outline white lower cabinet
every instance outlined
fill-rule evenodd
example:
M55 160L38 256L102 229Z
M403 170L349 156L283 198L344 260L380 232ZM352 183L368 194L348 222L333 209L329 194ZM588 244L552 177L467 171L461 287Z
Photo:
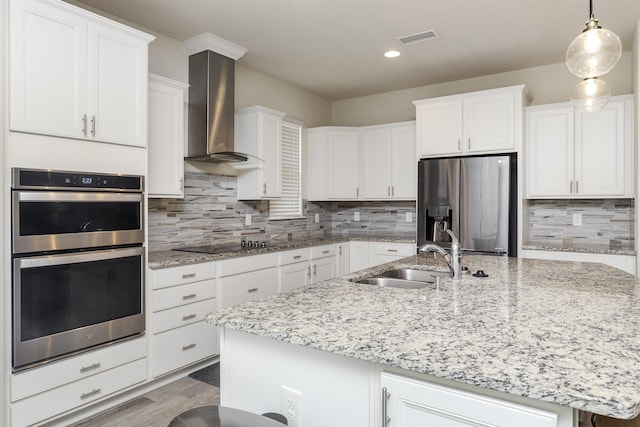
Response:
M631 274L636 275L636 257L632 255L623 255L601 254L573 252L555 251L533 250L522 250L521 256L524 258L541 259L562 261L593 262L602 263L619 269Z
M357 241L351 241L349 245L349 259L350 271L353 272L390 262L416 254L416 243L375 242Z
M278 290L277 253L270 253L219 261L219 292L218 296L220 309L277 294Z
M214 278L216 273L215 263L212 262L151 271L151 333L151 375L155 378L218 354L217 328L205 321L208 314L216 311L216 282Z
M336 246L332 244L333 245L326 245L314 247L311 248L311 283L315 283L334 278L337 276L337 261L336 257L337 251Z
M511 427L572 427L571 409L557 407L557 411L543 409L475 393L456 388L383 372L381 376L382 395L385 401L382 413L386 418L382 423L383 427L415 427L430 426L451 427L474 426Z
M337 277L347 274L351 272L350 267L350 246L348 241L343 243L339 243L336 245L337 255L337 271L336 273Z
M320 246L286 251L279 253L279 291L284 292L310 284L334 278L338 276L338 246L334 244Z
M11 426L25 426L35 424L90 403L94 402L147 380L146 338L136 338L122 343L85 353L40 367L11 375Z

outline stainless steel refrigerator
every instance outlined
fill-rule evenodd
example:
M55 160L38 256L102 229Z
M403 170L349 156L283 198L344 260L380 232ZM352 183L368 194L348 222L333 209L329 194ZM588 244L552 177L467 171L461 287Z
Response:
M462 250L516 256L516 248L516 159L515 155L482 156L430 159L420 159L418 166L417 244L434 243L446 248L450 247L451 239L445 231L448 227L458 236Z

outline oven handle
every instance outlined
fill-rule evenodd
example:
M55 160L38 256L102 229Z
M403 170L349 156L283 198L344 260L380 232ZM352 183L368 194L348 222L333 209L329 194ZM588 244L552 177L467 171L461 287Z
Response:
M40 202L44 201L59 202L81 202L85 201L94 202L141 202L144 196L140 193L131 194L115 193L74 192L53 192L49 191L45 192L17 191L17 201L22 202Z
M16 266L22 269L67 264L71 264L85 262L98 261L121 258L131 256L136 256L143 255L144 251L143 247L133 247L131 248L115 249L86 252L78 252L55 255L50 255L30 257L20 257L15 259Z

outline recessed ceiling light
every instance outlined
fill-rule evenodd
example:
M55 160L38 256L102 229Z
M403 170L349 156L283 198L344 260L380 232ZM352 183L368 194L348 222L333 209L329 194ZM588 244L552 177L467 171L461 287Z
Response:
M399 56L402 54L398 51L394 50L391 50L384 53L384 56L388 58L394 58Z

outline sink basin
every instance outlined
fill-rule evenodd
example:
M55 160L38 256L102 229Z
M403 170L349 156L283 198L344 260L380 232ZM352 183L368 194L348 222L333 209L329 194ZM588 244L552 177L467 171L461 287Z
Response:
M446 272L436 271L427 271L404 268L402 269L391 270L380 274L380 277L401 279L411 281L425 282L432 283L436 282L436 277L442 277L440 278L450 277L450 274Z
M400 279L396 278L382 277L372 277L374 278L363 279L357 282L367 284L384 287L389 287L407 289L419 289L424 288L430 283L423 281L417 281Z

